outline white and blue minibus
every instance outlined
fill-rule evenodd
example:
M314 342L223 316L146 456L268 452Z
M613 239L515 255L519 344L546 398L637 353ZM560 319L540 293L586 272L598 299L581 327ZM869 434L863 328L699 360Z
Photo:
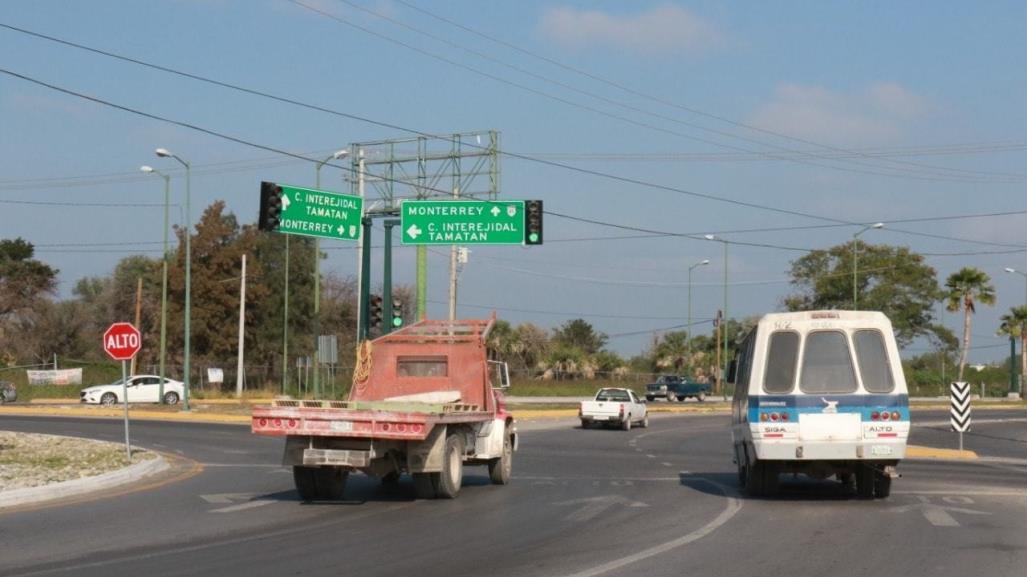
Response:
M803 474L820 480L833 476L846 485L855 481L856 494L862 498L887 498L898 462L904 458L910 426L908 393L890 320L881 312L832 310L766 314L746 337L729 371L728 380L735 384L732 420L733 449L740 483L751 496L775 495L781 474Z

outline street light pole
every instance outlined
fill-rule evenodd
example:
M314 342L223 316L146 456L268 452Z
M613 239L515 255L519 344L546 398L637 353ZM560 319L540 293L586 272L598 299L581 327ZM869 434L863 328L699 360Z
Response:
M1024 277L1025 283L1025 292L1024 305L1027 306L1027 273L1011 268L1007 267L1003 270L1008 273L1014 273Z
M707 259L703 259L703 260L692 265L688 269L688 318L686 342L686 348L689 365L691 362L691 348L692 326L692 271L699 266L708 265L710 261Z
M863 228L853 235L853 310L857 310L858 297L857 288L858 244L858 237L863 233L869 230L882 228L885 224L878 222Z
M315 351L314 356L313 395L317 398L320 386L319 369L318 363L320 323L319 315L320 307L320 263L321 255L319 245L319 238L315 236L314 243L315 256L314 269L314 333ZM315 189L321 190L320 172L324 165L330 161L344 158L350 153L345 149L340 149L316 164Z
M169 211L170 176L154 169L147 164L139 168L143 173L156 174L164 179L164 209L162 271L161 323L159 363L159 375L160 381L158 398L160 403L163 403L164 393L166 362L167 295L168 287L168 245Z
M728 313L728 241L717 237L711 233L703 236L706 240L717 241L723 243L724 253L723 305L723 326L722 330L723 336L723 357L721 366L719 367L720 373L717 378L718 388L718 393L723 392L723 378L726 377L728 360L728 336L727 325L729 316Z
M185 167L186 173L186 189L185 212L186 221L185 240L185 273L184 350L183 407L183 411L189 411L190 375L191 310L191 212L190 208L191 194L191 164L164 148L157 148L154 153L159 157L172 157Z

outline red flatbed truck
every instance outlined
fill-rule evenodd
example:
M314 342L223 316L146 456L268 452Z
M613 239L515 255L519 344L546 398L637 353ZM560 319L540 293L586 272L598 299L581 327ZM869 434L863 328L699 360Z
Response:
M253 408L251 432L261 435L286 437L283 465L292 466L296 488L303 500L341 499L349 472L358 471L395 484L402 473L411 473L418 498L455 498L461 488L464 465L486 465L493 484L507 484L511 477L513 452L518 448L514 418L507 410L501 390L510 384L506 363L488 359L487 338L496 318L483 320L423 321L363 344L358 351L354 381L347 401L313 400L274 400L272 405Z

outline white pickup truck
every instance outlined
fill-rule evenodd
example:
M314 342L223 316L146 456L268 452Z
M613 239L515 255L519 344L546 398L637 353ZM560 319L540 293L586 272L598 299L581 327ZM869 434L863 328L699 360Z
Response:
M632 390L621 388L604 388L599 390L593 401L582 401L579 412L582 428L587 428L593 424L618 426L624 430L630 430L633 424L637 424L643 428L648 426L647 406Z

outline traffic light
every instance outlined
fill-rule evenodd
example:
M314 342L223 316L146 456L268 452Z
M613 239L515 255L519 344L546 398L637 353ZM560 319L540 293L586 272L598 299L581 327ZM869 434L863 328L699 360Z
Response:
M393 329L397 329L403 326L402 300L394 298L392 302L392 317L391 321Z
M371 295L369 301L369 318L368 327L379 327L382 325L383 315L383 300L381 296L377 295Z
M543 200L527 200L525 203L525 245L539 245L543 244Z
M263 181L261 185L260 212L258 226L259 230L266 231L276 231L280 224L280 218L283 204L281 187L274 183Z

